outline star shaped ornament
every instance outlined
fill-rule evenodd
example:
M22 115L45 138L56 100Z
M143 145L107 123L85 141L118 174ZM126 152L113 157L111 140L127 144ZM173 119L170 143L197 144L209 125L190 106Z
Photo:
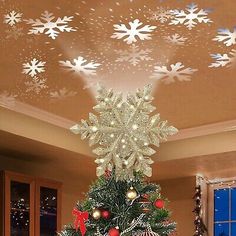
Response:
M81 134L82 139L89 139L89 146L96 146L93 152L99 157L94 161L98 164L97 171L97 176L105 175L105 171L115 169L117 180L127 180L133 177L134 172L140 172L149 177L152 175L152 169L150 166L153 162L150 156L154 154L155 150L150 146L154 146L158 147L161 140L166 140L168 135L174 135L178 130L172 126L168 126L167 121L161 121L159 113L153 116L149 116L156 108L150 104L153 99L151 95L151 85L146 85L143 90L138 89L135 95L128 94L126 99L124 100L121 93L114 93L112 89L107 90L103 87L99 87L96 99L98 104L93 109L99 114L97 116L90 112L88 121L82 120L80 124L76 124L69 129L76 134Z

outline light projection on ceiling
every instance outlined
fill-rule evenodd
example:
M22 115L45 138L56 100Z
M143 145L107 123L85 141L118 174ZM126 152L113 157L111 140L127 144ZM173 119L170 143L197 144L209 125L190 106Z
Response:
M69 60L63 61L59 61L60 65L67 70L70 71L77 73L83 76L92 76L96 75L96 69L101 65L98 63L94 63L93 61L89 62L87 62L87 60L80 56L77 58L73 59L73 62L67 61Z
M202 23L208 23L212 22L208 17L208 13L212 11L208 9L200 9L199 11L197 4L192 3L188 5L187 6L185 10L172 10L171 13L172 13L174 17L173 18L169 24L172 25L172 24L175 25L182 24L186 26L189 30L193 29L197 24Z
M137 38L141 40L150 40L151 38L151 34L149 33L154 32L152 31L158 27L155 26L145 25L137 19L136 18L133 22L129 22L129 27L128 27L124 24L116 24L114 25L114 29L115 31L111 37L111 38L120 39L124 39L122 40L128 44L131 44L137 42Z
M48 1L39 1L34 3L34 7L26 1L2 1L0 12L2 19L0 23L2 28L0 40L3 54L1 61L3 68L0 91L0 106L9 107L14 107L17 101L23 102L60 115L61 105L74 103L82 97L92 102L95 88L98 83L126 92L151 82L164 99L168 99L169 93L176 94L176 88L187 89L190 96L197 86L201 91L205 89L204 85L211 82L223 83L222 78L227 78L232 80L235 75L236 61L236 27L235 14L236 6L234 0L229 0L224 4L219 0L212 1L208 0L204 1L197 0L193 3L187 0L152 0L148 1L138 0L116 0L112 1L100 0L96 1L88 0L79 1L70 0L53 4ZM68 118L77 120L79 118L70 106L66 106Z
M167 66L156 66L155 65L153 75L152 73L151 78L155 79L160 80L166 84L169 84L174 82L177 80L181 82L186 81L191 81L191 76L195 71L196 73L197 69L193 69L189 67L184 68L186 67L180 62L175 63L177 64L171 64L169 69Z

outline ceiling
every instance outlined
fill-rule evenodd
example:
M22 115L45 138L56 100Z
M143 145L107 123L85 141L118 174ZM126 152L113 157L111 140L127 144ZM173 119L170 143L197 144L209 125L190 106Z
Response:
M77 153L50 145L45 145L45 144L11 134L0 131L0 154L17 160L21 160L26 163L35 163L40 166L55 166L55 169L62 170L64 174L68 172L68 176L73 176L76 178L79 173L80 178L86 178L88 171L90 174L90 178L95 179L95 171L96 165L93 158L80 155L79 158ZM153 173L152 180L158 180L179 178L192 176L200 174L210 179L221 178L226 178L235 176L236 166L236 150L222 153L212 154L199 156L195 156L187 158L181 158L173 160L155 162L152 166L153 168ZM154 161L158 159L158 153L153 157Z
M94 98L97 81L117 91L131 92L148 83L153 84L154 103L164 119L168 119L174 126L180 129L236 119L236 82L235 78L236 66L236 19L235 15L236 5L234 0L225 0L223 5L221 0L196 0L194 4L186 0L121 0L107 1L103 0L95 1L90 0L78 1L74 0L28 1L6 1L2 0L0 8L1 22L1 48L0 67L1 71L0 88L0 105L7 108L20 112L22 104L27 104L36 109L38 114L45 111L74 122L86 117L95 103ZM130 23L133 30L129 31ZM120 30L124 30L123 35ZM27 114L27 109L23 111Z

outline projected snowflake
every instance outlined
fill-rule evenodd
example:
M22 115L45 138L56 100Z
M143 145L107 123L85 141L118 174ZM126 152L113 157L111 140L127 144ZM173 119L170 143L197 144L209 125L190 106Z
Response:
M47 11L46 11L41 15L40 19L33 19L25 20L26 23L32 25L32 29L29 30L29 34L43 34L43 33L47 35L51 38L54 39L58 36L60 32L67 32L76 31L73 28L68 26L68 23L73 20L73 16L65 16L62 18L58 17L60 18L55 19L55 16Z

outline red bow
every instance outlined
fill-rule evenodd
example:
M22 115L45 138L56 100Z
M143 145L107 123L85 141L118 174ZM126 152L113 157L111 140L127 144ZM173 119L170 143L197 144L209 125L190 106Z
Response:
M85 222L88 218L89 217L89 213L88 212L84 212L80 211L79 210L75 208L76 209L73 209L72 213L75 217L76 216L74 223L74 226L77 232L79 227L80 229L80 233L81 231L82 236L86 233L86 227Z

